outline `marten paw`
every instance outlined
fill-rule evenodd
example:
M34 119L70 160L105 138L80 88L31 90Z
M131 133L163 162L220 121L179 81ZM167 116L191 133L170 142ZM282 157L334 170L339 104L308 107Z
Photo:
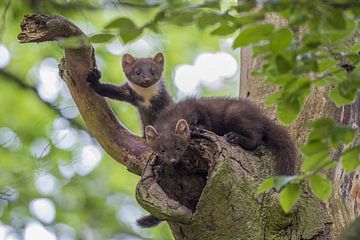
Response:
M225 133L224 137L227 142L233 144L239 144L240 140L239 136L238 134L233 132L230 132L226 134Z
M90 70L87 76L87 80L89 83L91 87L95 87L96 86L100 83L99 80L101 77L101 71L97 70L99 69L94 68Z
M203 126L199 125L196 126L192 125L194 126L190 126L190 132L191 136L197 136L201 135L201 132L202 134L205 128Z

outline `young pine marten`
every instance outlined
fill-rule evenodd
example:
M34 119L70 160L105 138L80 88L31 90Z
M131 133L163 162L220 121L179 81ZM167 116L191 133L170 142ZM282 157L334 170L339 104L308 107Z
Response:
M128 102L133 105L138 109L143 127L153 124L160 113L164 108L173 102L165 87L162 77L162 73L164 68L164 58L162 53L158 53L152 58L135 58L129 54L125 54L122 59L122 63L123 69L128 80L128 82L120 86L116 86L112 84L99 83L99 79L101 78L101 72L95 68L91 70L87 78L90 85L99 95L106 97Z
M147 143L152 149L159 156L160 160L170 164L175 164L179 162L189 146L191 131L201 131L201 129L206 129L224 137L229 143L236 144L246 150L255 150L261 143L270 149L276 160L277 173L280 175L294 175L297 152L296 148L288 132L282 127L274 123L265 116L260 110L247 100L242 99L220 98L190 98L175 104L169 105L158 117L152 126L146 126L145 132ZM153 216L147 216L138 220L139 225L146 227L151 227L157 225L161 220Z

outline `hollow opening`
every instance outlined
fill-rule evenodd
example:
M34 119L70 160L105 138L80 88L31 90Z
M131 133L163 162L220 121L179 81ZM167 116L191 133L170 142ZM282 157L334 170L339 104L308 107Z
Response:
M210 150L209 146L203 146L203 142L194 139L188 149L182 160L176 164L168 164L164 163L158 158L156 162L156 170L155 172L158 183L167 195L170 198L177 201L188 208L195 212L198 201L207 182L207 177L211 160L203 156L213 156L213 154L204 154L204 151Z

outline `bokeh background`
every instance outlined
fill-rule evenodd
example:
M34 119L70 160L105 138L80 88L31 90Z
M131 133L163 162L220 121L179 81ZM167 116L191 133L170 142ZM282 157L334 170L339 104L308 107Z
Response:
M0 240L9 240L22 239L26 240L121 239L125 240L146 239L172 239L167 223L151 229L141 229L135 224L135 220L146 213L137 203L134 197L135 187L140 178L130 173L122 166L108 156L89 133L65 85L59 77L57 65L63 54L63 50L54 42L35 44L19 44L17 38L23 16L29 13L40 13L65 16L81 28L88 35L99 33L108 22L121 16L129 18L139 25L146 23L157 12L158 8L140 6L163 4L162 0L133 1L97 0L84 1L62 0L0 0ZM137 57L153 56L158 52L163 52L165 57L165 71L163 75L167 87L173 97L179 100L188 95L209 96L236 96L238 92L239 66L239 51L230 49L233 41L233 36L220 37L212 35L206 30L200 31L196 25L162 23L159 28L160 32L156 33L147 30L132 42L125 44L118 37L104 44L95 44L97 65L102 72L102 81L121 84L126 81L121 66L121 56L125 53L130 53ZM108 100L119 118L132 131L140 135L140 123L136 109L127 103ZM228 5L235 1L223 1Z

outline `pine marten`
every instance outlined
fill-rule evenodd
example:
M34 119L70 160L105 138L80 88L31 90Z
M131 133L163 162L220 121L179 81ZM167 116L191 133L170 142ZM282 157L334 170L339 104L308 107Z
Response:
M173 101L166 89L162 78L162 74L164 67L164 57L162 53L157 53L153 58L135 58L129 54L124 54L122 60L122 66L128 81L128 82L120 86L116 86L112 84L100 83L101 73L98 69L94 68L89 73L87 79L91 86L99 95L110 98L128 102L133 105L138 109L143 127L153 124L162 110L167 106L173 102Z
M229 143L236 144L246 150L255 150L261 143L271 150L276 160L277 175L294 175L297 155L297 150L288 132L282 127L274 123L263 114L260 110L247 100L242 99L220 98L190 98L176 104L172 104L162 111L152 126L146 126L145 133L147 143L159 157L161 161L170 164L177 164L181 159L188 147L190 142L191 134L205 129L213 132L224 137ZM146 216L138 220L138 224L144 227L153 227L160 223L161 220L153 216Z

